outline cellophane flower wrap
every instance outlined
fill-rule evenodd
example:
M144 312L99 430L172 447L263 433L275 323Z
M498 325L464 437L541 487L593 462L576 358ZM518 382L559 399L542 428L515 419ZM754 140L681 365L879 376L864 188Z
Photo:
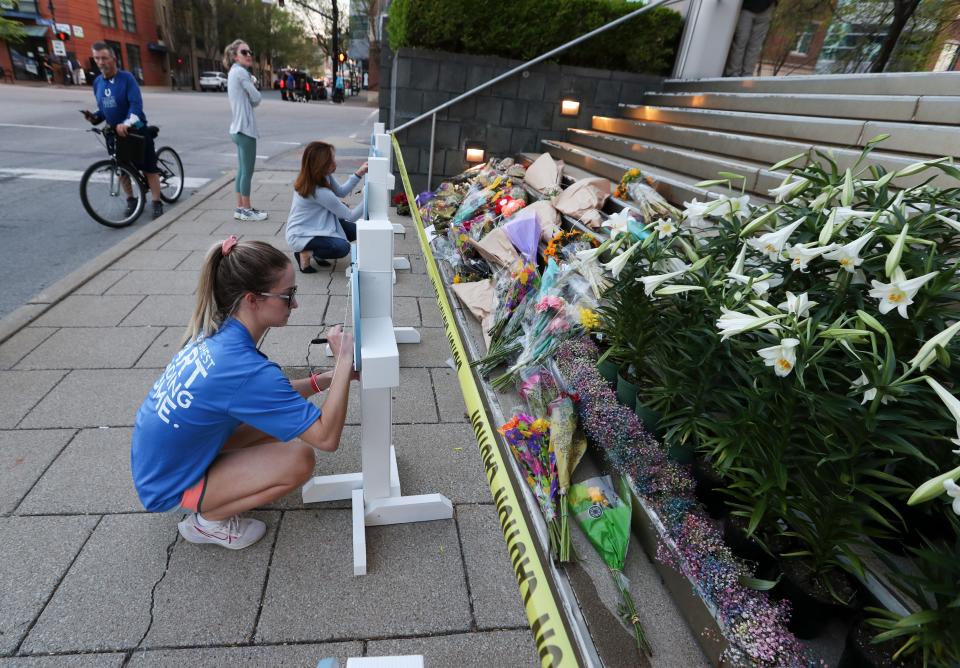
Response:
M534 495L540 507L547 525L550 542L551 552L557 554L559 543L559 524L557 520L556 504L559 490L555 457L550 443L549 432L550 428L549 423L545 418L537 418L527 413L520 412L516 414L506 423L498 429L508 444L525 477L527 483Z
M496 390L505 390L515 383L518 375L524 368L540 364L552 355L558 345L568 338L582 334L585 330L582 317L582 309L592 310L596 305L586 279L567 264L559 269L554 284L542 283L538 297L527 310L522 326L524 331L520 353L515 363L502 375L492 379L491 384Z
M526 303L531 296L535 296L539 293L540 277L535 264L524 263L517 265L509 271L502 271L497 275L496 292L500 297L493 318L493 323L488 332L491 341L487 356L470 363L479 369L481 375L488 375L494 369L518 352L515 338L520 329Z
M629 580L622 574L629 544L632 508L630 502L630 493L625 481L621 481L622 499L617 493L609 476L594 478L572 485L567 498L571 510L579 525L601 558L608 567L621 595L621 603L618 610L622 620L633 630L638 649L649 654L653 654L630 593Z

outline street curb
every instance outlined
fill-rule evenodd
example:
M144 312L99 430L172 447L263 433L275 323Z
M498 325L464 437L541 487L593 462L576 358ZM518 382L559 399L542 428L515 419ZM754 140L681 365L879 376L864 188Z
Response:
M4 342L69 295L138 246L180 219L189 211L209 198L234 180L234 173L230 172L208 184L191 196L190 202L184 209L166 214L156 221L152 221L140 230L124 239L34 296L27 303L0 319L0 343Z

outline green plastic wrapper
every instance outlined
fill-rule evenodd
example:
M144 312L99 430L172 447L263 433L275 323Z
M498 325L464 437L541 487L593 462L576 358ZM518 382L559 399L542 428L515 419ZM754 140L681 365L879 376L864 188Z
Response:
M629 588L629 582L622 572L629 544L632 508L629 502L630 492L625 479L621 479L621 493L626 502L618 496L610 476L592 478L571 486L567 495L569 507L583 531L609 569L622 598L618 611L621 618L633 630L638 649L651 655L652 651L636 611Z

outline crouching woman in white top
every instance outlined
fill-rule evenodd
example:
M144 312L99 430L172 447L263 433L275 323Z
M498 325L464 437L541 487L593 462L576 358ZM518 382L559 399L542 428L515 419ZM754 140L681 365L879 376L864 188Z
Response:
M299 269L304 273L316 273L310 262L313 257L319 266L330 266L328 260L346 257L350 252L350 243L356 240L356 222L362 214L362 203L351 209L339 199L348 195L367 171L367 163L363 165L342 185L333 176L336 166L334 147L328 143L316 141L308 144L303 153L300 171L294 185L295 191L286 227L286 240L293 252Z

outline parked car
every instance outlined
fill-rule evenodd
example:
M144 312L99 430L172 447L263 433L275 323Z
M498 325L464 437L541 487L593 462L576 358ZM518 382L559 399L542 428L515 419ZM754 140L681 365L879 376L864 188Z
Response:
M204 92L208 90L227 91L227 75L221 72L210 71L201 73L199 80L200 91Z

